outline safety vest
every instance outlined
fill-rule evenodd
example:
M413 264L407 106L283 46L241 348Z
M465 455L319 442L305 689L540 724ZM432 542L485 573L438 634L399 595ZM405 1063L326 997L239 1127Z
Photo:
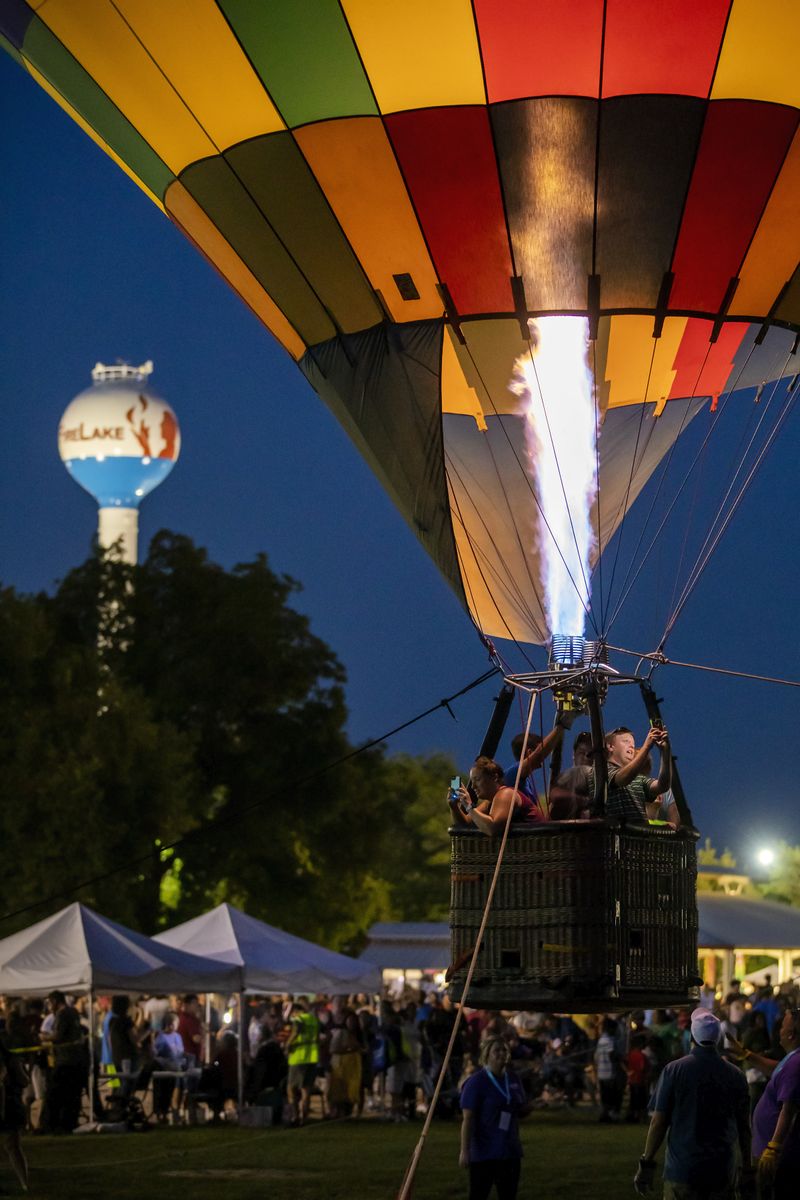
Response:
M292 1021L294 1037L288 1051L288 1062L289 1066L316 1064L319 1060L319 1050L318 1039L320 1026L317 1018L314 1014L301 1011L292 1016Z

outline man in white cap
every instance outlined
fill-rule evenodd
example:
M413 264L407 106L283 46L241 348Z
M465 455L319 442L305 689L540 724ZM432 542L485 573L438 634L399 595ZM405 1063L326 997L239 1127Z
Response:
M750 1163L750 1128L748 1087L743 1073L720 1056L719 1049L721 1026L719 1020L705 1008L696 1008L691 1016L692 1049L688 1055L667 1065L660 1076L652 1107L652 1117L645 1148L634 1181L635 1190L642 1195L652 1190L656 1171L655 1155L666 1136L667 1144L664 1172L664 1200L736 1200L737 1196L743 1199L754 1196L755 1176ZM737 1193L737 1173L741 1162L741 1176ZM737 1144L742 1157L737 1158Z

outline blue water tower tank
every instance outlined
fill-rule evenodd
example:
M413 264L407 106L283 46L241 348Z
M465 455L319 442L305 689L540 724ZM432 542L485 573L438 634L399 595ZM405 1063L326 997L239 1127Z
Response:
M93 385L74 398L64 412L59 428L59 453L66 467L76 481L95 498L99 507L98 535L101 546L107 548L120 541L124 561L136 563L138 550L138 507L142 499L168 477L179 455L181 440L177 419L171 406L153 392L148 382L154 364L149 361L140 366L96 364L92 372Z

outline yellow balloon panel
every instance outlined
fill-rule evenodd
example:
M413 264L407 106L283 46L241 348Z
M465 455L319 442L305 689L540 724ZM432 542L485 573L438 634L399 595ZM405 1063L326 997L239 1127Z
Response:
M108 145L82 117L32 64L23 59L23 64L27 70L38 83L79 126L122 170L163 212L164 206L160 198L153 193L144 183L141 179Z
M116 0L116 7L189 109L220 150L245 139L285 128L283 122L214 0L141 0Z
M711 93L711 99L756 99L794 106L800 105L800 72L797 61L797 41L800 34L800 6L796 0L733 0L724 40Z
M673 365L687 325L687 317L670 317L665 320L660 338L653 339L653 316L622 316L618 315L611 318L606 359L603 375L607 386L607 406L611 408L648 402L655 404L657 416L663 409L677 375Z
M72 0L49 0L40 11L41 18L122 112L172 171L177 174L189 163L216 153L216 147L116 9L106 0L82 0L78 5Z
M800 257L800 132L795 138L755 235L740 273L740 282L729 311L733 315L752 315L768 311L771 304L793 272Z
M468 0L405 0L399 5L379 3L374 0L343 0L343 8L381 111L387 113L409 109L464 104L486 104L486 97L472 8Z

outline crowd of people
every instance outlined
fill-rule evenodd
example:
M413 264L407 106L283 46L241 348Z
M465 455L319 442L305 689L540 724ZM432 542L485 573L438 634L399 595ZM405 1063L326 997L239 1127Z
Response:
M97 997L90 1010L88 997L70 998L55 990L46 1000L5 1000L0 1009L0 1046L2 1050L2 1123L12 1164L22 1181L26 1170L19 1137L20 1131L67 1133L83 1118L110 1122L193 1123L202 1110L213 1120L243 1116L239 1108L239 1059L243 1061L242 1102L246 1108L269 1112L271 1123L301 1125L311 1119L340 1119L370 1116L394 1122L421 1120L435 1101L434 1117L448 1119L463 1113L461 1159L465 1165L495 1161L479 1154L480 1114L495 1104L517 1117L534 1108L592 1106L600 1123L647 1123L673 1064L688 1054L696 1042L696 1021L688 1009L642 1012L626 1015L551 1015L463 1010L446 1070L442 1071L459 1009L431 986L430 990L373 997L249 997L240 1020L237 997L203 1004L197 996ZM704 985L700 1009L719 1023L722 1056L735 1066L750 1112L757 1112L789 1051L786 1030L795 1026L800 1047L800 988L768 985L747 997L736 980L723 998ZM800 1121L777 1132L778 1152L800 1172ZM88 1113L89 1036L94 1037L94 1114ZM475 1195L501 1178L484 1166L475 1173ZM795 1114L800 1108L800 1067L783 1077L791 1087ZM769 1110L767 1140L758 1155L774 1154L774 1110ZM519 1166L505 1166L503 1194L513 1194ZM515 1149L494 1130L492 1145ZM141 1107L144 1095L151 1096L149 1113Z

